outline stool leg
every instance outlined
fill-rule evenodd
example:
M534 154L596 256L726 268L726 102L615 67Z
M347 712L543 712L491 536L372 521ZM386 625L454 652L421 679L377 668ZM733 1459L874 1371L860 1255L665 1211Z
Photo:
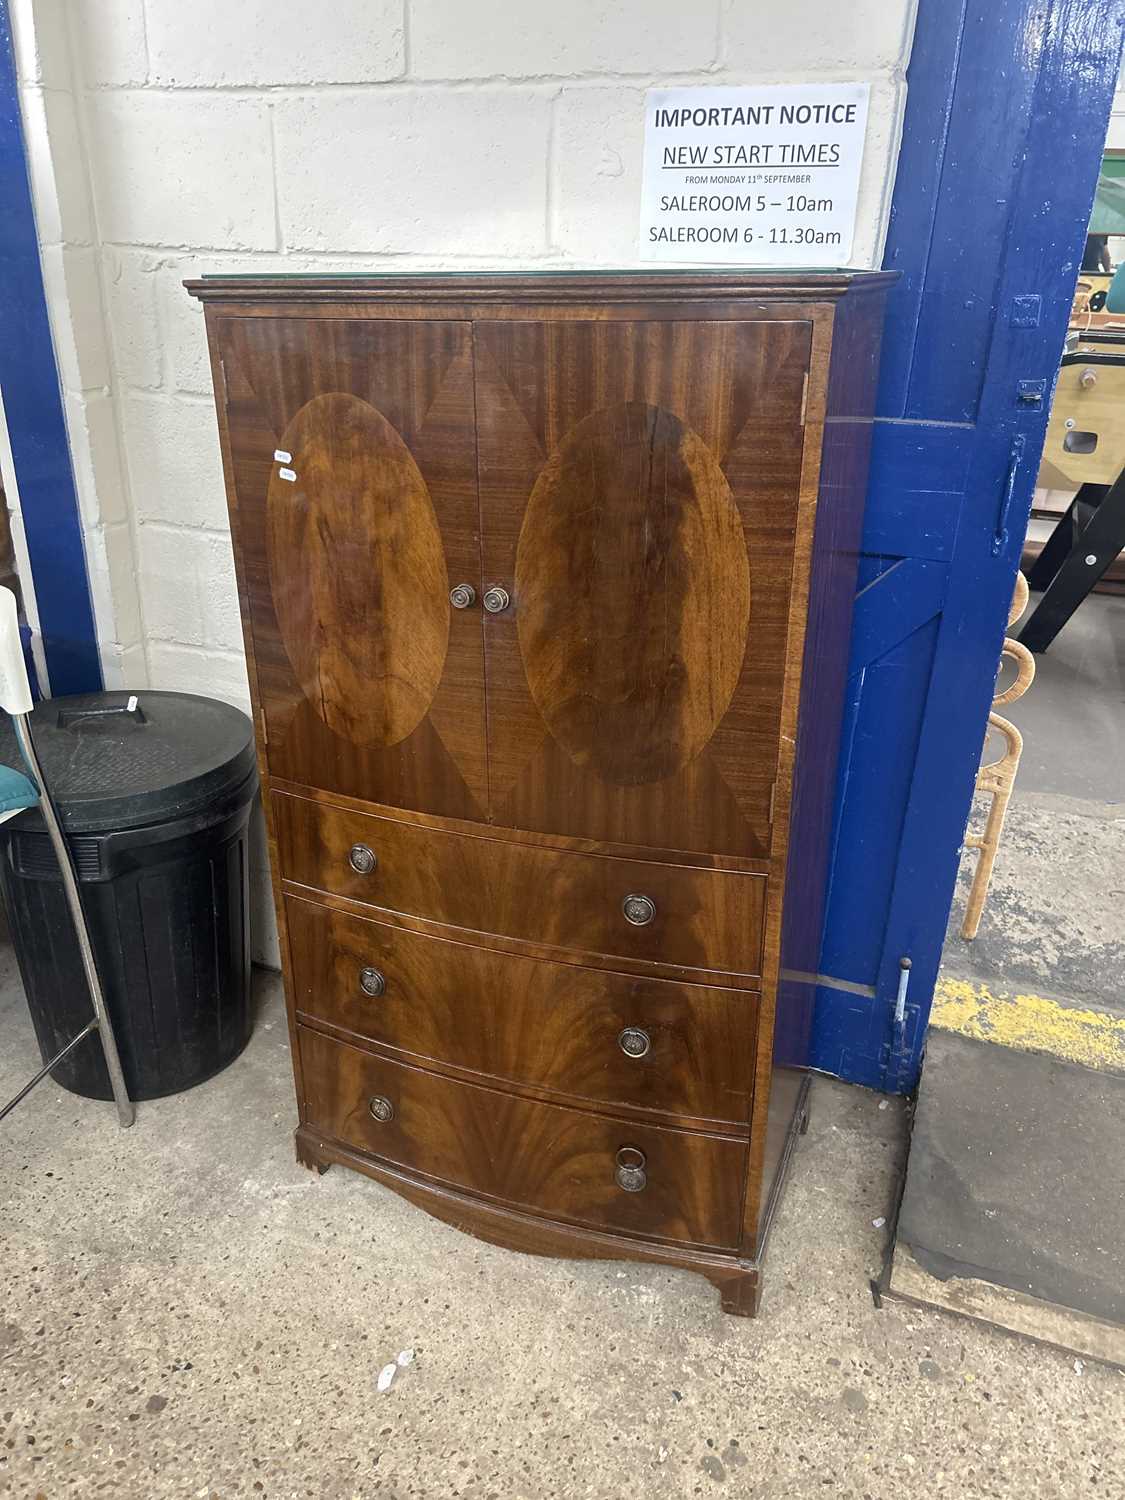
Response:
M1010 795L1010 787L991 789L992 799L984 831L977 845L979 852L960 933L962 939L971 940L976 938L989 889Z
M65 895L75 931L97 1023L97 1029L109 1075L120 1126L124 1128L134 1124L135 1110L126 1088L113 1031L95 961L70 850L50 798L34 746L28 715L20 714L11 716L19 746L39 790L41 811L58 861Z
M1125 544L1125 475L1121 475L1105 494L1088 525L1079 533L1075 529L1075 539L1070 552L1048 584L1033 613L1028 617L1019 633L1018 640L1034 653L1044 652L1083 600L1112 564ZM1094 560L1087 564L1087 556Z

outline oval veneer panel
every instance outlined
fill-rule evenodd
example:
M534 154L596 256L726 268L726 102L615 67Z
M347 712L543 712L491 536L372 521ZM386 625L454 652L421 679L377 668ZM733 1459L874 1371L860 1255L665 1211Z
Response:
M644 403L628 402L598 410L572 428L544 466L528 501L515 562L519 641L530 692L547 726L574 762L614 785L635 786L667 779L698 755L727 711L738 683L747 641L750 607L750 571L742 524L722 468L703 440L669 411Z
M291 454L295 483L274 470L268 492L268 558L276 615L284 647L305 695L327 725L344 738L360 745L392 746L406 739L425 717L441 680L449 641L449 585L440 532L426 482L401 437L381 413L357 396L337 392L318 396L304 405L282 435L280 449Z

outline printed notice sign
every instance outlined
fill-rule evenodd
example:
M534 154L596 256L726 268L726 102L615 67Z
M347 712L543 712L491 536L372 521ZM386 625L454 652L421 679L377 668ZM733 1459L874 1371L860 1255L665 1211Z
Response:
M647 93L640 254L650 260L776 266L845 266L850 260L870 87L862 82L750 87L700 87L652 90Z

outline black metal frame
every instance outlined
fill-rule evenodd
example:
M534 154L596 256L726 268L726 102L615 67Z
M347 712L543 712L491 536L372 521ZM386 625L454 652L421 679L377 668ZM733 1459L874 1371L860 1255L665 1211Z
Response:
M39 792L39 805L59 866L68 907L74 925L94 1013L85 1027L64 1046L40 1071L0 1108L0 1120L10 1113L53 1068L92 1032L97 1032L103 1051L120 1125L124 1128L134 1124L135 1108L128 1094L81 901L80 889L70 850L46 786L32 736L29 713L13 713L11 718L23 758Z
M1045 653L1057 634L1125 547L1125 470L1111 486L1087 483L1083 485L1058 523L1027 576L1030 590L1042 592L1042 597L1018 634L1018 640L1033 652Z

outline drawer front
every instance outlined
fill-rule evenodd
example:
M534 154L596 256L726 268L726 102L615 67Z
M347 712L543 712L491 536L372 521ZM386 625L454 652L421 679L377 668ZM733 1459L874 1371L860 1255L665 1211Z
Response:
M752 992L682 984L545 961L438 939L289 897L286 902L296 1006L301 1016L333 1024L382 1045L499 1078L608 1103L617 1102L682 1116L747 1123L759 1000Z
M552 1217L613 1231L721 1248L737 1246L747 1150L746 1141L614 1120L465 1083L389 1061L301 1027L300 1042L308 1124L354 1148L449 1185Z
M754 976L760 975L766 880L765 876L618 859L453 833L316 803L312 800L275 792L272 799L284 879L386 909L468 929L595 954ZM356 871L349 854L357 845L376 857L371 870ZM626 917L625 904L632 895L644 898L632 914L645 920L638 925Z

